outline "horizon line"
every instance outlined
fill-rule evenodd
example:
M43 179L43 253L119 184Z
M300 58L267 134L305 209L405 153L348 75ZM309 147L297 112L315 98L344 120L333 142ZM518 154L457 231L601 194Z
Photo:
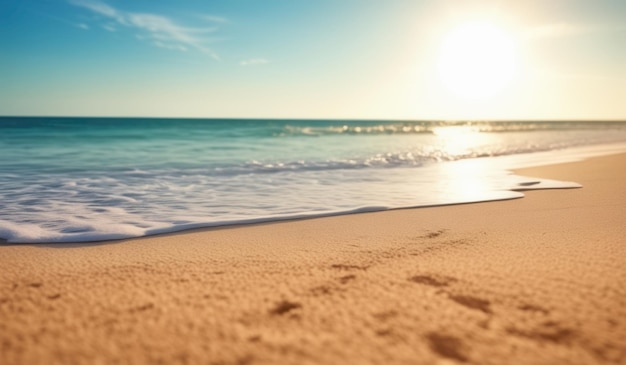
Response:
M562 118L513 118L509 119L499 118L492 119L480 118L461 119L457 118L452 119L436 118L426 118L422 119L418 118L333 118L329 117L319 118L289 117L201 117L179 116L100 116L74 115L0 115L0 118L57 118L78 119L82 118L87 119L172 119L195 120L255 120L262 121L277 120L282 121L287 120L310 121L337 121L396 122L445 122L449 123L460 122L626 122L626 118L599 118L601 119L585 118L568 119Z

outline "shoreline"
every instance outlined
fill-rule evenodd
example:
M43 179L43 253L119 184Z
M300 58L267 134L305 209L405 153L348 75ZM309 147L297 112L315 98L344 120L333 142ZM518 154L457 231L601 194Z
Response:
M366 183L356 194L351 188L336 191L322 190L323 195L306 198L312 201L319 200L323 203L296 204L296 210L288 210L290 200L278 195L257 202L250 196L252 203L236 208L214 214L201 207L195 212L196 203L182 203L177 210L159 209L158 198L149 199L136 207L114 204L109 208L121 211L109 215L96 213L99 209L90 206L88 201L66 202L58 213L58 223L53 216L43 216L55 212L54 205L41 201L40 213L23 215L25 207L7 202L7 214L15 214L18 224L2 220L0 244L13 243L72 243L103 242L208 228L319 218L374 211L422 208L503 200L521 197L521 192L528 190L577 187L575 183L542 179L532 182L510 171L521 167L542 165L548 162L568 162L597 156L626 152L626 143L611 143L530 153L508 155L476 157L429 164L413 169L392 169L389 185L373 184L374 194L368 194ZM255 204L274 204L278 209L259 210ZM137 216L126 216L122 214L133 209L138 209ZM227 205L238 200L229 198L220 204ZM145 207L152 207L150 211L161 212L151 216ZM341 204L335 204L334 195L340 198ZM39 186L40 191L35 196L42 194L46 188ZM380 169L375 174L386 174L386 170ZM83 216L74 212L85 210ZM201 202L197 197L189 202ZM99 207L105 212L108 207ZM248 190L243 196L250 195ZM231 196L239 196L233 192Z
M575 182L554 180L539 178L535 181L521 182L521 179L527 179L534 178L515 171L531 167L539 167L549 164L558 164L570 162L582 161L592 158L626 153L626 143L610 143L569 148L562 150L554 150L514 155L507 155L487 157L477 157L445 162L440 165L436 164L429 167L458 166L447 169L460 168L464 170L476 168L468 165L476 164L478 168L486 168L494 171L507 172L520 180L517 185L502 186L502 190L491 190L492 197L486 197L484 192L480 193L485 197L474 200L469 200L447 203L426 203L418 205L391 207L365 206L343 211L320 213L302 213L288 216L262 217L249 218L232 221L224 221L188 224L184 227L170 227L157 229L144 235L124 237L122 233L97 233L110 238L82 239L83 233L79 237L57 238L48 240L41 238L30 241L17 240L12 242L8 239L0 237L0 245L41 244L96 244L148 237L156 237L167 235L233 227L244 227L252 225L291 222L302 220L335 217L346 215L370 213L409 209L426 209L430 208L494 202L523 198L524 192L536 190L567 189L582 187ZM508 192L507 196L503 195L499 197L495 196L496 191Z
M626 355L626 248L623 243L626 232L626 194L622 188L626 178L626 153L575 162L514 170L519 175L580 182L584 188L526 191L523 199L385 211L299 220L200 229L131 239L80 244L1 244L0 291L0 362L8 364L73 362L270 364L369 363L596 364L619 363Z

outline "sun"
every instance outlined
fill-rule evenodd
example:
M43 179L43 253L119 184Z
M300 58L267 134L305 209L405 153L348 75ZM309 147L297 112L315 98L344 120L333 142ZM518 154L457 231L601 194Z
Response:
M514 37L502 28L497 26L493 23L485 21L475 21L461 24L451 30L444 39L441 45L438 63L439 78L445 88L454 94L464 99L473 100L491 99L512 82L518 72L519 62L518 52Z

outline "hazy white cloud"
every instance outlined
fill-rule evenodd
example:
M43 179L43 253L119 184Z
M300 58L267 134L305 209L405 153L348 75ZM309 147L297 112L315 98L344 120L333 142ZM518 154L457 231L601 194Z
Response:
M595 81L605 81L610 80L615 78L604 75L599 74L581 73L556 73L552 75L554 78L566 80L572 80Z
M116 32L117 30L117 29L114 25L110 24L105 24L107 25L103 25L102 28L110 32Z
M529 28L525 33L525 38L530 39L557 38L576 36L583 34L596 33L602 33L622 31L626 29L626 27L622 25L601 25L579 24L561 22L559 23L547 24Z
M609 75L605 73L602 73L602 70L592 70L592 72L566 72L559 68L553 68L536 68L532 70L532 77L536 77L539 81L536 82L550 81L565 82L569 81L576 82L582 81L587 83L592 82L605 82L615 80L616 75Z
M185 52L188 50L186 47L179 45L177 45L167 44L160 41L154 41L153 44L158 47L166 49L177 50Z
M98 1L90 0L69 0L70 4L88 9L98 14L111 18L113 18L120 22L124 21L123 17L117 10L110 6L104 3Z
M219 16L209 15L200 15L200 18L210 22L215 23L224 24L229 23L229 20L225 18Z
M143 32L147 35L136 37L141 40L148 41L155 46L166 49L182 51L186 51L190 48L195 49L216 59L219 59L218 55L211 49L207 46L208 40L200 35L215 32L218 28L215 26L208 28L196 28L186 27L178 24L169 18L161 15L148 13L136 13L123 11L115 8L103 2L96 0L68 0L70 4L87 9L94 13L114 21L119 25L126 27L134 28ZM110 32L118 30L110 24L106 24L102 27Z
M241 66L250 66L268 64L269 62L269 60L262 58L251 58L253 59L242 60L240 63Z
M83 23L78 23L80 24L75 25L79 28L86 30L90 29L90 28L87 24Z
M531 28L527 30L526 35L527 38L551 38L569 36L582 33L583 32L580 26L575 26L570 24L564 23L556 23L554 24L549 24L537 26Z

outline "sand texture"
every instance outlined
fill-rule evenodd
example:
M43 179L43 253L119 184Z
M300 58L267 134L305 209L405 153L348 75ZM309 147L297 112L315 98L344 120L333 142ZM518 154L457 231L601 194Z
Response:
M0 364L320 364L626 364L626 155L614 155L580 162L523 170L519 174L579 182L584 188L529 192L524 199L433 208L411 209L209 230L98 244L0 245Z

